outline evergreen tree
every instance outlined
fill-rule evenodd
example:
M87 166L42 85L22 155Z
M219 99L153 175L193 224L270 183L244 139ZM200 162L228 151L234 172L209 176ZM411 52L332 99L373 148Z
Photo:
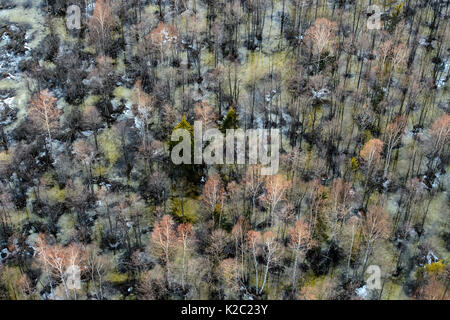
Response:
M237 113L235 111L234 107L231 107L221 124L220 123L219 129L221 132L225 134L227 129L235 129L239 128L238 117Z
M191 150L193 150L194 136L194 131L192 126L186 119L185 115L183 115L182 118L182 120L173 128L172 133L179 129L184 129L188 131L190 133L191 137L191 144L192 146ZM182 140L181 136L178 141L172 141L169 136L169 151L172 151L173 147L175 147L178 143L182 141Z

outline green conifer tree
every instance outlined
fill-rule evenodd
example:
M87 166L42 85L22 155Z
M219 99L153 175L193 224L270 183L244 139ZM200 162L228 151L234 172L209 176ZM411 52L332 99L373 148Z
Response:
M176 130L179 129L184 129L188 131L190 133L191 137L191 144L193 148L194 135L194 131L192 126L186 119L185 115L183 115L182 118L182 120L173 128L172 133ZM182 140L181 136L178 141L171 141L170 136L169 138L169 150L172 151L173 147L175 147L178 143L182 141Z
M220 123L219 129L221 132L225 134L227 129L235 129L239 128L238 117L238 116L234 108L235 107L231 107L221 124Z

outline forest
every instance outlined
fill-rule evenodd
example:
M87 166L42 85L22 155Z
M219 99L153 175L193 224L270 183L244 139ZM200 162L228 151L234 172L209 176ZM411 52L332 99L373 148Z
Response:
M450 146L449 59L450 55L449 0L0 0L0 300L450 300L450 261L449 192ZM172 135L178 128L193 136L195 122L224 134L232 130L279 129L279 154L279 169L273 174L261 174L262 164L247 161L226 164L196 163L174 163L171 152L178 146ZM236 154L248 160L246 151Z

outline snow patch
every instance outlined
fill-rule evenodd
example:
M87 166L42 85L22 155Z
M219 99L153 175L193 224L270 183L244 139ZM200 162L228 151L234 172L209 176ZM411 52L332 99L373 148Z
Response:
M364 286L355 290L355 291L357 295L358 296L363 299L367 299L369 294L369 288L368 290L367 285L364 285Z

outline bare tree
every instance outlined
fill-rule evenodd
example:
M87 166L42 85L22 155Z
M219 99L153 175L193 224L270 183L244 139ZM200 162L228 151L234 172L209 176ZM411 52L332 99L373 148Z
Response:
M49 142L51 144L52 137L51 132L58 128L59 124L59 118L61 111L56 107L56 103L57 99L51 96L48 89L45 89L38 94L34 95L31 101L29 111L29 115L32 121L39 127L46 131L48 136Z
M218 118L212 107L207 103L205 102L200 102L195 105L195 111L196 119L202 122L203 126L207 128L211 128L215 126L216 126L216 122Z
M109 0L97 0L95 4L93 15L89 23L89 31L91 42L95 44L99 50L98 49L98 53L105 54L109 48L109 43L111 39L114 22L113 17L111 11L111 5Z
M256 290L258 290L259 286L259 275L258 271L259 267L258 257L259 253L259 249L261 242L261 233L257 231L251 230L249 231L248 231L246 236L247 248L251 255L255 272Z
M364 222L362 226L362 233L366 246L363 262L362 268L362 272L364 272L369 257L373 249L374 244L378 239L386 237L388 234L388 217L386 213L382 207L378 206L371 206L364 218Z
M262 246L265 259L266 263L264 274L263 282L261 287L259 290L259 294L263 293L266 283L267 283L268 273L271 265L277 260L278 256L278 251L280 247L277 241L276 236L272 231L268 231L263 234L262 239Z
M136 82L134 91L133 92L133 110L135 114L139 121L139 128L141 133L142 139L143 149L148 151L149 143L149 127L151 123L151 120L154 114L155 104L155 98L147 94L142 87L142 83L139 78Z
M204 205L205 205L212 216L214 222L215 224L215 219L214 215L219 211L223 211L221 207L219 207L222 202L224 198L224 190L222 181L219 175L215 174L208 178L205 184L201 198Z
M296 222L294 226L290 228L289 232L290 236L290 246L294 253L294 261L292 277L292 289L295 294L297 287L297 275L298 261L302 252L304 252L310 248L314 244L311 238L310 229L309 225L305 221L300 219Z
M95 246L91 245L87 247L86 262L87 271L93 284L98 286L98 291L95 292L96 297L101 300L104 299L104 294L103 287L104 279L107 269L109 262L105 257L101 256L99 250Z
M256 217L256 202L257 198L261 193L263 189L264 183L264 178L260 174L260 168L255 166L249 166L244 179L246 187L251 197L252 205L252 210L250 218L250 222L253 226L254 220Z
M305 33L305 40L310 43L310 45L313 49L317 56L317 65L319 66L321 59L322 54L326 51L331 51L337 39L336 34L337 28L337 24L325 18L318 18L313 24Z
M153 245L152 250L155 255L160 258L164 265L166 269L166 278L169 285L171 285L172 279L171 271L171 267L173 256L175 252L177 238L174 229L174 222L172 218L168 215L164 215L160 222L155 222L154 228L151 236L151 240Z
M94 191L93 188L93 178L92 167L96 157L98 153L92 145L85 141L81 139L74 143L73 148L73 154L75 155L75 159L79 161L83 164L88 176L89 181L88 185L92 195Z
M385 138L384 138L386 146L386 157L383 177L387 176L392 153L393 150L400 142L406 128L407 120L404 116L400 116L387 126L385 134Z
M286 200L286 191L290 188L291 184L283 176L279 175L274 175L269 177L266 182L266 189L267 191L264 197L264 202L268 205L269 213L269 218L271 222L271 225L273 225L274 219L274 213L278 205L281 201Z
M243 266L244 268L245 245L245 239L247 232L248 228L248 224L246 220L241 216L233 227L232 231L232 235L235 243L235 261L236 269L239 265L241 268L237 270L239 271L236 275L236 277L240 276L240 278L244 279L244 273Z
M435 120L432 125L430 132L430 138L432 145L432 154L433 158L436 157L441 157L444 153L448 147L450 140L450 114L446 114L441 117Z
M83 112L82 117L82 124L86 129L91 130L93 131L95 144L97 151L98 149L98 142L97 138L98 134L98 130L102 127L103 122L100 114L95 106L87 106Z
M84 267L86 259L86 253L80 245L73 243L66 247L64 247L58 244L51 245L47 243L43 235L40 234L37 239L36 248L39 260L49 274L49 276L54 276L57 280L62 282L66 298L69 299L71 298L67 284L67 276L66 272L69 267L77 267L82 270ZM76 300L76 292L73 288L74 296ZM52 281L50 278L50 285L52 285Z
M360 153L361 158L364 160L367 169L367 173L364 186L364 191L363 204L366 198L368 182L374 171L375 166L380 160L383 147L383 142L379 139L371 139L364 145Z
M192 250L192 245L195 240L195 238L193 228L191 224L180 224L177 229L179 243L182 245L182 278L181 282L183 290L185 287L185 282L186 266L189 264L186 261L188 251Z

